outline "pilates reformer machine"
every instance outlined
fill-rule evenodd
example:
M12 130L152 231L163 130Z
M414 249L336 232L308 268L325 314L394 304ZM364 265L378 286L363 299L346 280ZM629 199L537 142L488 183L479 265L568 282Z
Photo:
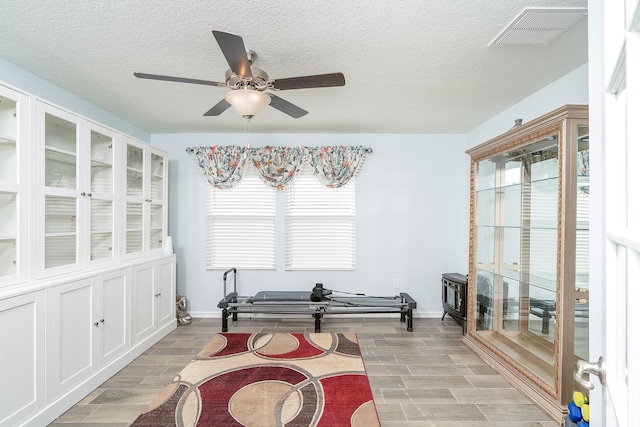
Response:
M325 314L356 314L399 313L401 323L406 323L408 332L413 332L413 311L416 307L416 301L406 293L401 293L397 296L382 297L336 291L326 289L318 282L311 291L261 291L252 296L239 296L237 292L237 271L235 267L224 272L223 277L224 297L218 304L218 308L222 309L222 332L228 332L228 317L231 316L233 321L238 321L238 313L259 314L310 314L315 320L315 333L321 332L321 320ZM227 294L227 275L233 271L233 291Z

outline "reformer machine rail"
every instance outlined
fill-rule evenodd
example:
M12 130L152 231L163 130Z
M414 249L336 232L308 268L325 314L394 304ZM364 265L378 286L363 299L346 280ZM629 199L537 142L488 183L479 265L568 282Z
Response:
M383 297L352 294L336 291L332 295L332 291L323 289L321 284L317 284L312 293L311 291L262 291L253 296L239 296L237 290L237 268L231 268L223 273L223 285L224 297L218 304L218 308L222 309L222 332L228 332L228 317L231 316L233 321L238 321L238 313L259 314L309 314L315 319L315 333L321 332L321 320L325 314L361 314L394 313L400 314L400 322L406 323L408 332L413 332L413 311L417 306L415 300L406 293L401 293L397 296ZM233 271L233 291L227 294L227 275ZM316 294L317 290L321 290L322 294Z

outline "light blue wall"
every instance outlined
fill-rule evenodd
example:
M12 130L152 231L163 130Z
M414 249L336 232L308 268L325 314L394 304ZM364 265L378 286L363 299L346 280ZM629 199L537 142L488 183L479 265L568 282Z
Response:
M0 81L5 83L26 94L33 95L54 105L66 109L91 120L149 143L150 139L149 132L142 130L123 119L92 104L72 93L44 80L39 77L24 70L5 60L0 57Z
M400 279L400 291L407 292L417 300L420 315L441 316L441 297L440 280L443 272L467 272L467 256L468 222L466 205L468 189L468 163L464 149L464 135L451 135L263 134L251 136L251 146L278 145L362 145L373 148L374 152L368 155L356 182L357 238L357 271L313 272L285 271L283 265L284 247L278 247L278 267L276 271L242 271L238 274L240 294L251 295L260 290L310 290L317 281L329 288L373 295L395 295L398 291L392 288L393 279ZM205 211L204 196L207 186L195 167L193 155L185 153L185 147L220 144L246 145L246 137L242 134L153 134L152 144L169 152L170 193L169 230L177 257L177 279L178 293L188 296L190 314L196 316L220 316L216 304L223 296L221 271L205 271ZM284 193L278 193L277 207L282 209Z
M523 124L547 113L568 104L582 104L587 105L589 101L588 84L588 63L578 68L545 87L481 124L467 133L467 149L471 148L506 132L513 127L516 119L523 119Z

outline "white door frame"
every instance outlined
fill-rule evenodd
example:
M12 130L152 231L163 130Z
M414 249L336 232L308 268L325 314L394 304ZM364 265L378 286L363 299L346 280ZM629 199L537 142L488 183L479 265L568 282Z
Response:
M591 424L598 426L623 427L636 425L638 421L631 409L640 396L640 334L636 333L637 327L630 327L640 294L640 175L634 159L640 158L640 0L589 0L589 58L591 187L590 268L590 361L595 361L602 355L605 360L605 385L601 386L593 376L591 382L596 386L591 395Z

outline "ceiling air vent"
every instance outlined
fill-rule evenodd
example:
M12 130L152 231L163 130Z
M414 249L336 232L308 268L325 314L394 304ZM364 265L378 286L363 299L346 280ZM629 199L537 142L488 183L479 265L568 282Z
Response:
M525 9L495 38L488 45L546 45L581 19L587 15L587 8L537 8L531 7Z

